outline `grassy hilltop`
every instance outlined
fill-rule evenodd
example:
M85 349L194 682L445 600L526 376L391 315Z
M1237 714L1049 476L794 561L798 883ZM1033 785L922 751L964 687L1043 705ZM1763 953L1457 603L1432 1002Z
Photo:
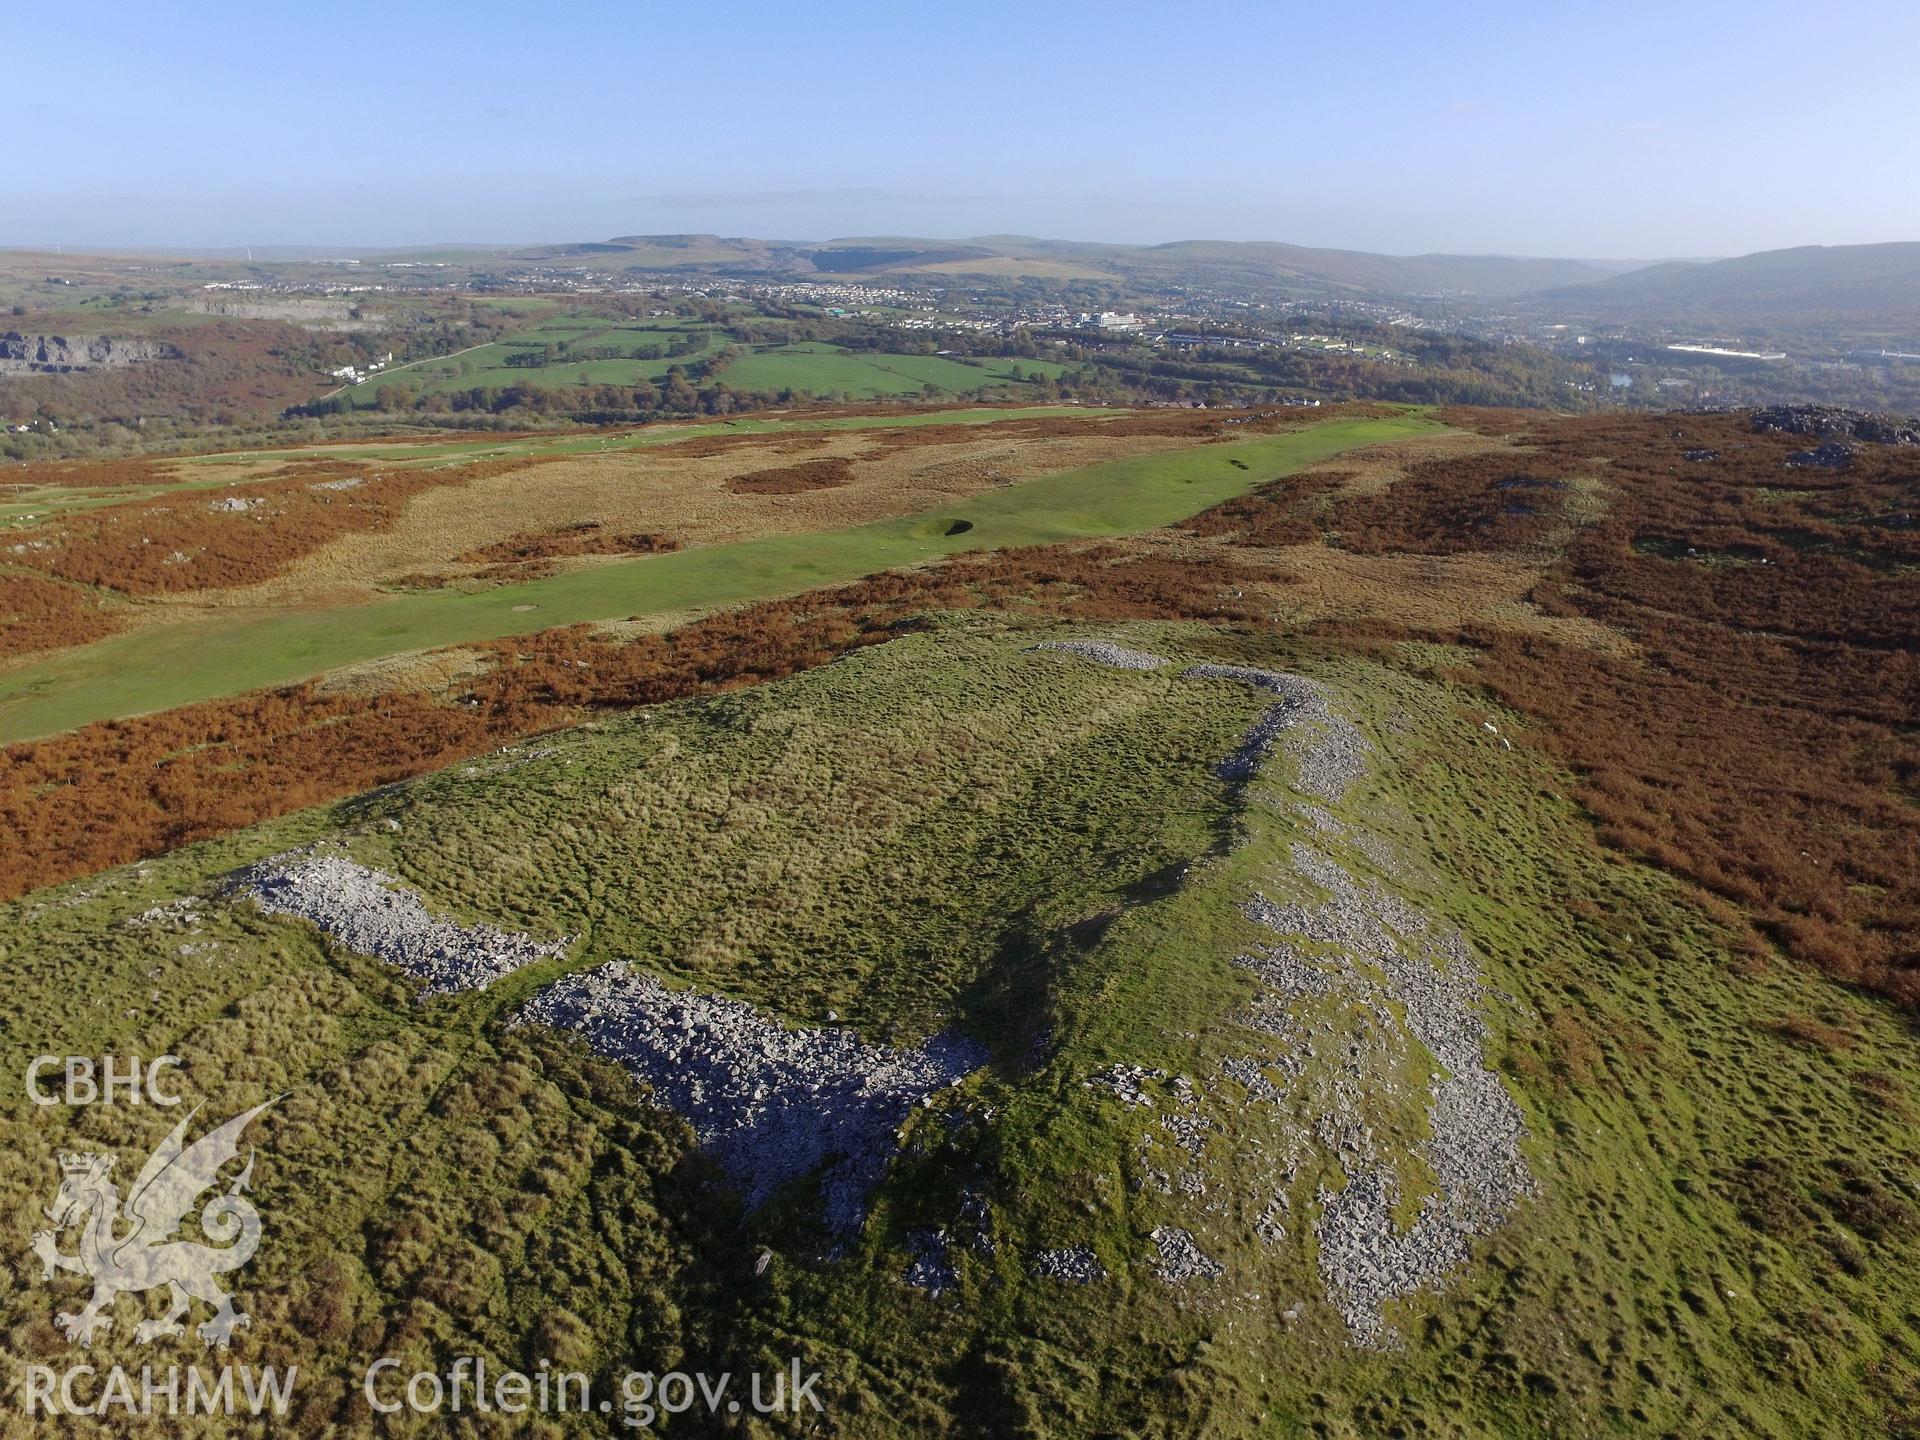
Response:
M367 1430L355 1359L483 1353L504 1368L545 1356L601 1375L636 1367L771 1368L796 1350L821 1369L836 1434L1594 1433L1865 1433L1905 1397L1900 1317L1916 1304L1912 1198L1898 1177L1920 1135L1903 1098L1920 1075L1904 1026L1875 1004L1786 968L1753 973L1674 881L1595 850L1550 763L1485 731L1518 723L1440 677L1450 654L1410 647L1386 664L1213 626L1136 624L1017 630L983 618L901 639L783 683L562 732L416 781L10 905L0 974L35 1026L8 1036L9 1066L37 1049L182 1054L185 1085L217 1115L287 1092L259 1125L258 1199L270 1234L243 1287L255 1319L235 1355L303 1367L298 1433ZM1388 1305L1396 1345L1356 1349L1317 1272L1312 1217L1342 1172L1313 1152L1286 1179L1275 1164L1336 1045L1281 1082L1292 1101L1261 1103L1221 1062L1287 1048L1250 1019L1251 894L1311 904L1316 890L1284 858L1304 842L1466 940L1484 971L1487 1061L1519 1106L1535 1193L1432 1292ZM805 1180L743 1217L675 1119L646 1108L622 1073L565 1036L508 1022L555 975L617 957L798 1024L842 1023L901 1044L950 1024L989 1044L990 1066L914 1120L866 1230L836 1259ZM442 914L575 941L568 953L479 993L418 1003L394 971L221 894L219 878L245 862L317 841L392 873ZM1216 773L1270 696L1180 674L1195 660L1280 668L1319 679L1370 749L1366 775L1331 811L1353 839L1329 838L1285 750L1243 786ZM57 1129L15 1099L1 1177L25 1243L59 1148L150 1147L164 1124L128 1108L76 1111ZM5 1333L20 1358L54 1354L52 1291L16 1260ZM1404 1147L1409 1205L1435 1184L1418 1159L1425 1119L1383 1069L1368 1119ZM1224 1273L1171 1286L1157 1277L1153 1232L1183 1227ZM1092 637L1159 654L1167 668L1121 671L1035 642ZM952 1284L934 1297L902 1280L927 1230L951 1235ZM1084 1287L1029 1276L1036 1252L1086 1245L1107 1277ZM1336 996L1291 1002L1303 1025L1369 1033ZM1116 1063L1161 1072L1137 1108L1097 1083ZM1259 1198L1291 1197L1283 1233L1262 1239ZM992 1251L976 1245L969 1196L988 1202ZM122 1326L94 1357L138 1361Z
M1915 969L1920 563L1914 448L1877 421L1852 419L1845 467L1808 464L1814 413L1583 417L1274 406L1259 410L828 412L741 423L33 465L6 499L0 726L0 810L0 1070L41 1054L176 1054L209 1123L278 1096L249 1133L264 1241L233 1287L251 1317L230 1358L301 1369L294 1413L259 1434L442 1433L450 1417L374 1422L359 1387L370 1360L581 1370L604 1395L625 1371L821 1371L824 1432L857 1436L1906 1435L1918 1424ZM163 1364L202 1352L140 1345L132 1299L84 1356L56 1328L80 1281L46 1281L30 1248L70 1150L113 1151L128 1175L178 1117L146 1106L36 1107L16 1090L0 1108L9 1363ZM624 1434L600 1415L462 1415L456 1434ZM668 1433L782 1434L750 1417L686 1415Z

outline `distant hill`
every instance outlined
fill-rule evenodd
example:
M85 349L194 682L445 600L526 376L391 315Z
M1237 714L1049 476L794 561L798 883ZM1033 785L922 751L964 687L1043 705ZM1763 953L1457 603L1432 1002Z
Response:
M1596 320L1702 326L1713 329L1811 327L1850 323L1875 328L1920 328L1920 241L1853 246L1811 246L1771 251L1706 263L1668 262L1570 289L1562 288L1538 297Z
M1267 242L1188 241L1135 249L1116 259L1118 268L1128 273L1166 277L1184 272L1219 282L1253 285L1292 282L1311 288L1335 288L1398 296L1456 296L1497 299L1550 288L1595 283L1608 277L1609 271L1584 261L1493 256L1425 255L1406 257Z
M1210 289L1281 300L1339 298L1511 305L1584 322L1786 338L1844 337L1858 343L1920 335L1920 243L1795 248L1714 261L1642 262L1443 254L1400 256L1271 242L1183 241L1148 246L1069 241L1010 235L947 239L865 235L813 242L696 235L655 235L523 250L515 258L582 261L646 270L688 270L727 275L814 275L947 284L967 276L988 280L1100 281L1145 289Z
M782 248L774 243L754 239L728 238L706 234L645 235L621 236L605 241L536 247L515 252L511 258L527 260L589 260L632 268L655 270L694 268L713 270L761 270L772 268L772 261Z
M523 258L592 258L647 269L693 268L719 273L795 272L859 276L927 274L1105 280L1145 284L1218 286L1294 296L1348 293L1397 298L1438 297L1497 300L1550 289L1598 283L1617 273L1617 263L1496 256L1427 255L1403 257L1266 242L1183 241L1153 246L1130 246L1000 235L951 240L893 236L840 238L821 242L778 242L707 235L622 236L606 242L549 247L523 253Z

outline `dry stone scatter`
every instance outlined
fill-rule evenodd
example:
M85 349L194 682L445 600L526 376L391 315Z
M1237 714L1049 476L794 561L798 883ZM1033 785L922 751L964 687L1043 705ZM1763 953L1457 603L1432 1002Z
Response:
M1920 445L1920 423L1902 417L1869 413L1827 405L1775 405L1754 410L1751 422L1754 432L1819 437L1843 437L1876 444L1906 446Z
M263 860L235 874L231 889L252 897L264 912L306 918L347 949L388 962L422 981L429 995L480 989L535 960L563 955L572 943L570 936L547 942L485 925L464 926L434 915L416 895L393 876L334 854L294 852Z
M1133 1108L1151 1108L1155 1102L1143 1088L1148 1082L1166 1079L1166 1071L1121 1063L1116 1063L1082 1081L1084 1088L1106 1090L1122 1103Z
M980 1254L991 1257L998 1252L998 1242L995 1236L994 1212L990 1200L980 1190L970 1187L963 1193L959 1217L962 1226L971 1229L973 1237L973 1248Z
M1073 654L1112 667L1131 670L1151 670L1165 667L1169 662L1163 657L1146 652L1129 649L1107 641L1066 641L1062 642L1046 642L1029 647L1029 651L1055 651Z
M949 1238L944 1229L923 1229L910 1232L908 1241L912 1258L903 1276L906 1283L935 1297L958 1284L958 1276L952 1260Z
M657 1102L689 1120L702 1146L744 1192L748 1209L760 1206L778 1187L828 1164L820 1185L827 1225L836 1232L854 1231L865 1218L868 1199L896 1148L898 1130L912 1110L982 1066L988 1058L984 1046L948 1031L908 1049L868 1045L846 1028L790 1029L743 1001L665 987L658 979L621 961L563 978L537 995L520 1019L579 1032L594 1050L618 1062L651 1088Z
M193 896L185 896L161 905L154 906L131 917L122 923L132 928L196 929L203 918L204 902Z
M1253 1198L1263 1242L1284 1243L1294 1214L1311 1221L1324 1291L1358 1345L1380 1346L1394 1339L1384 1317L1387 1303L1438 1283L1469 1258L1471 1242L1498 1227L1535 1187L1520 1150L1525 1128L1517 1106L1485 1061L1484 995L1476 961L1463 937L1374 881L1359 879L1339 857L1351 857L1381 875L1406 880L1410 869L1365 817L1346 818L1332 811L1365 776L1376 749L1352 721L1335 711L1326 687L1302 677L1243 667L1196 664L1182 678L1224 679L1257 686L1278 697L1220 770L1224 779L1252 781L1277 749L1288 755L1292 798L1274 787L1259 797L1301 817L1314 839L1292 844L1286 865L1265 888L1280 899L1254 893L1244 911L1273 938L1237 962L1262 982L1242 1024L1274 1043L1265 1053L1223 1061L1218 1079L1235 1082L1248 1105L1286 1114L1283 1141ZM1154 1232L1158 1274L1169 1283L1219 1271L1185 1230L1164 1226ZM1204 1140L1204 1116L1163 1112L1160 1126L1192 1154ZM1332 1161L1340 1178L1304 1195L1293 1195L1301 1169L1316 1154ZM1126 1098L1143 1094L1144 1071L1116 1065L1093 1082ZM1429 1191L1412 1223L1403 1229L1395 1216L1410 1185ZM1424 1111L1426 1137L1410 1140L1381 1132ZM1416 1056L1415 1071L1430 1077L1419 1090L1400 1079ZM1161 1193L1171 1193L1165 1175L1148 1170Z
M1324 852L1301 842L1292 848L1293 870L1326 895L1316 903L1278 905L1256 898L1249 916L1286 938L1272 950L1247 957L1240 963L1294 996L1311 993L1298 979L1312 963L1300 943L1331 952L1321 974L1364 1019L1323 1099L1321 1139L1336 1155L1348 1181L1343 1189L1321 1192L1317 1235L1328 1298L1340 1311L1357 1341L1377 1345L1387 1338L1384 1303L1431 1285L1468 1258L1469 1240L1494 1230L1533 1188L1519 1145L1525 1129L1518 1108L1485 1061L1481 987L1474 959L1459 933L1441 929L1395 896L1361 884ZM1431 1139L1413 1148L1437 1184L1411 1228L1401 1231L1392 1215L1402 1187L1396 1155L1369 1127L1354 1122L1361 1098L1408 1048L1408 1039L1424 1047L1436 1066L1426 1100Z
M1353 723L1333 711L1325 687L1305 677L1255 668L1201 663L1182 671L1182 679L1226 679L1268 690L1278 698L1246 734L1239 748L1218 767L1221 778L1234 781L1250 780L1278 740L1285 736L1297 769L1295 788L1336 804L1363 775L1373 748Z
M1154 1273L1165 1283L1171 1285L1186 1283L1191 1280L1216 1278L1223 1273L1223 1266L1202 1252L1191 1233L1185 1229L1163 1226L1155 1229L1151 1235L1159 1254Z
M1084 1244L1066 1248L1043 1251L1036 1255L1030 1267L1031 1273L1037 1277L1078 1285L1092 1284L1105 1279L1107 1272L1093 1251Z
M1853 447L1831 439L1811 449L1790 454L1783 463L1789 468L1810 468L1845 469L1850 467L1855 457Z

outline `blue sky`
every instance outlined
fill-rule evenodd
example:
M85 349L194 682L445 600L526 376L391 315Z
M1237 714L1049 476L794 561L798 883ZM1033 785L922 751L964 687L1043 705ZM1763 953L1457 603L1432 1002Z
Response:
M1404 253L1444 251L1635 257L1721 255L1794 244L1920 239L1919 5L1895 0L1810 7L1765 1L1419 3L924 3L510 4L489 0L302 5L116 0L76 8L24 0L9 13L0 245L398 245L450 240L519 242L689 230L786 238L1017 233L1144 243L1184 238L1268 239Z

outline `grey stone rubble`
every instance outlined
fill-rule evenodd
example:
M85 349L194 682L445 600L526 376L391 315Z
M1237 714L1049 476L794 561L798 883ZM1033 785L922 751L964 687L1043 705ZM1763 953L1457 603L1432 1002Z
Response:
M483 925L464 926L433 914L417 895L392 876L339 855L306 851L271 857L237 872L231 879L231 891L251 897L265 913L295 916L312 922L345 948L392 964L423 982L427 994L446 994L481 989L533 961L565 954L572 942L570 936L543 942L518 933Z
M253 497L231 496L210 503L208 508L212 511L238 513L265 506L268 501L263 497Z
M1270 1197L1256 1224L1256 1232L1264 1245L1271 1247L1284 1243L1287 1233L1286 1223L1291 1211L1291 1199L1284 1188L1275 1191ZM1293 1177L1290 1173L1285 1178L1290 1185Z
M1263 982L1243 1024L1279 1043L1266 1053L1225 1060L1218 1078L1236 1083L1248 1107L1268 1107L1286 1116L1275 1152L1254 1141L1269 1167L1250 1201L1260 1239L1269 1246L1285 1242L1297 1203L1309 1200L1324 1290L1357 1344L1379 1347L1394 1340L1383 1310L1390 1301L1433 1286L1469 1259L1471 1242L1502 1224L1535 1186L1519 1148L1525 1129L1518 1108L1484 1060L1483 993L1475 960L1463 937L1376 884L1358 879L1333 856L1350 852L1382 875L1408 877L1407 865L1370 825L1351 823L1331 811L1365 775L1375 748L1352 722L1335 711L1326 688L1302 677L1236 666L1196 665L1182 677L1256 684L1279 697L1220 771L1228 779L1250 781L1277 747L1288 755L1295 799L1277 802L1309 824L1318 839L1292 845L1289 868L1274 878L1295 900L1251 896L1245 912L1274 939L1237 962ZM1169 1225L1153 1232L1163 1281L1219 1272L1185 1231ZM1189 1155L1199 1157L1209 1126L1181 1092L1182 1106L1162 1110L1158 1127ZM1131 1104L1151 1105L1144 1082L1157 1076L1141 1067L1116 1065L1091 1080ZM1300 1172L1316 1152L1337 1163L1345 1185L1294 1197ZM1411 1142L1377 1133L1362 1116L1411 1116L1423 1108L1427 1138ZM1405 1231L1394 1219L1409 1165L1434 1189ZM1411 1094L1395 1077L1423 1050L1430 1082ZM1143 1183L1173 1195L1172 1178L1147 1160L1152 1142L1143 1141ZM1209 1209L1197 1171L1185 1171L1176 1189Z
M935 1297L958 1284L958 1276L952 1261L949 1238L944 1229L924 1229L911 1232L908 1237L911 1260L902 1278L909 1285L922 1290Z
M1135 1188L1152 1188L1164 1195L1180 1194L1203 1198L1208 1192L1202 1166L1210 1132L1214 1131L1214 1122L1199 1110L1201 1094L1185 1075L1173 1076L1167 1088L1172 1092L1172 1107L1161 1112L1158 1123L1159 1137L1150 1128L1140 1139ZM1189 1161L1174 1174L1157 1162L1162 1157L1156 1139L1178 1152L1173 1161ZM1164 1078L1164 1072L1140 1070L1136 1067L1111 1067L1132 1070L1144 1077ZM1153 1105L1151 1099L1143 1099L1142 1104Z
M1151 1108L1156 1103L1142 1088L1145 1083L1166 1078L1166 1071L1121 1063L1116 1063L1083 1081L1083 1088L1106 1090L1128 1107Z
M1203 1253L1191 1233L1182 1228L1162 1226L1150 1232L1159 1256L1154 1268L1158 1279L1169 1285L1182 1284L1192 1280L1217 1278L1224 1272L1221 1264Z
M1876 444L1903 446L1920 445L1920 421L1909 418L1851 410L1829 405L1775 405L1754 410L1751 417L1752 429L1759 433L1775 433L1815 437L1843 437Z
M1534 1187L1518 1145L1525 1131L1519 1109L1485 1061L1481 987L1475 962L1459 932L1441 929L1391 894L1361 884L1327 855L1304 843L1292 849L1293 869L1327 895L1319 904L1277 906L1257 899L1248 914L1271 930L1335 952L1328 980L1365 1019L1328 1090L1320 1127L1322 1143L1335 1152L1348 1179L1344 1189L1321 1192L1317 1231L1322 1279L1357 1342L1376 1346L1387 1338L1384 1303L1430 1286L1469 1257L1469 1241L1498 1227ZM1366 1093L1412 1040L1425 1049L1435 1063L1426 1106L1432 1138L1414 1148L1437 1184L1411 1228L1401 1232L1392 1215L1402 1188L1392 1149L1368 1127L1351 1122ZM1276 961L1273 955L1254 955L1242 962L1264 978ZM1282 944L1289 970L1303 963L1302 953Z
M1811 449L1790 454L1783 463L1789 468L1812 468L1845 469L1850 467L1855 457L1853 448L1839 441L1829 440Z
M464 777L492 778L537 761L553 757L560 753L559 747L534 745L516 746L504 746L474 762L461 767L459 774ZM564 765L572 761L563 760Z
M1288 1053L1273 1061L1263 1057L1230 1057L1222 1062L1220 1072L1246 1090L1249 1103L1278 1103L1286 1091L1267 1074L1270 1069L1291 1070L1296 1073L1303 1068L1297 1056ZM1283 1036L1292 1036L1292 1027L1265 1032Z
M1163 657L1146 652L1129 649L1109 641L1087 641L1044 642L1027 648L1029 653L1036 651L1054 651L1072 654L1112 667L1130 670L1151 670L1165 667L1170 662Z
M970 1187L963 1194L959 1215L960 1225L971 1229L973 1236L972 1246L978 1253L990 1257L998 1253L998 1244L995 1234L994 1211L990 1200L977 1189Z
M1285 736L1297 770L1295 788L1337 804L1351 785L1363 776L1373 748L1353 723L1333 711L1325 687L1304 677L1256 668L1198 663L1181 672L1184 679L1226 679L1267 690L1279 698L1246 734L1239 748L1219 766L1218 774L1231 781L1245 781L1256 773L1276 742Z
M205 920L208 902L200 896L188 895L132 915L120 923L126 928L139 931L165 931L183 942L174 946L173 953L179 959L200 959L204 965L221 964L231 947L223 940L199 938L203 935L201 924ZM156 971L151 978L160 978ZM144 882L145 874L138 877Z
M898 1131L910 1112L982 1066L989 1056L982 1045L952 1032L942 1032L909 1049L867 1045L849 1028L789 1029L746 1002L666 987L658 979L619 961L562 979L533 997L519 1019L580 1033L594 1050L618 1062L653 1090L655 1101L689 1120L702 1147L743 1191L748 1209L759 1206L779 1187L829 1164L820 1182L826 1222L836 1234L855 1230L865 1218L868 1199L896 1148Z
M1106 1278L1107 1272L1092 1250L1083 1244L1066 1248L1039 1252L1034 1258L1029 1268L1033 1276L1078 1285L1094 1284Z
M1160 1126L1177 1146L1193 1158L1199 1158L1205 1149L1207 1133L1214 1128L1213 1123L1203 1114L1177 1111L1163 1114L1160 1119Z
M162 927L172 929L196 930L203 918L203 901L193 896L185 896L140 912L123 922L127 926L133 928Z

